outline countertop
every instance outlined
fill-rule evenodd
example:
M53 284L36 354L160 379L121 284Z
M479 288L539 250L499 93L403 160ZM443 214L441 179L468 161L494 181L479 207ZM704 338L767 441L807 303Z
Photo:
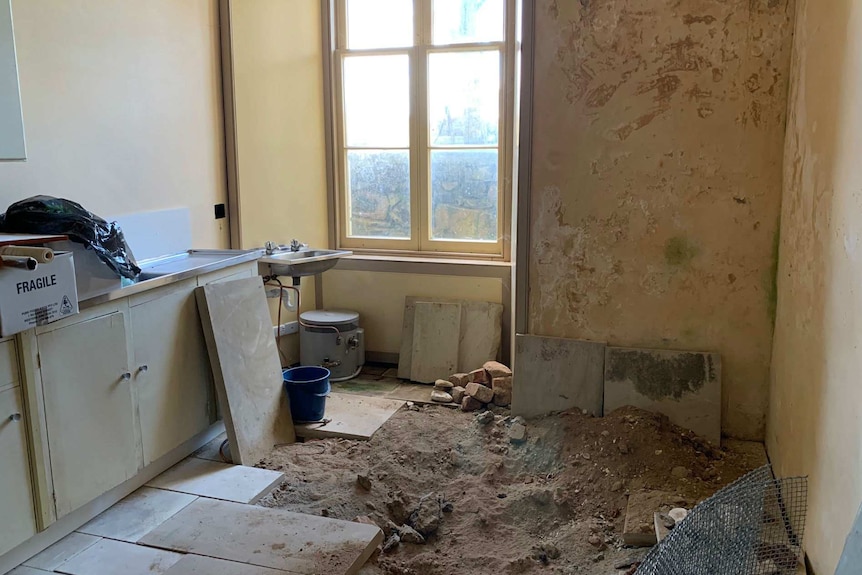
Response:
M79 308L83 310L100 304L135 295L153 289L162 287L204 274L259 259L263 250L255 249L253 250L193 250L140 263L142 272L137 280L124 279L121 287L111 289L79 300Z

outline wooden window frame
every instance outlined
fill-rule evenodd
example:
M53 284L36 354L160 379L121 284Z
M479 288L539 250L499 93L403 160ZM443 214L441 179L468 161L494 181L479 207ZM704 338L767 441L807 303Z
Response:
M432 44L432 0L414 0L414 46L404 48L347 50L346 25L346 0L322 0L324 56L324 94L329 103L326 109L327 155L330 219L330 243L335 247L366 254L436 256L511 261L512 203L515 125L516 0L505 0L505 36L504 41L438 45ZM497 242L487 242L432 240L430 236L430 154L435 148L428 140L428 60L431 53L478 52L498 49L500 53L500 107L498 147L498 187ZM347 175L343 96L343 61L353 55L384 55L407 54L410 73L410 130L411 236L409 240L351 237L347 236L348 222L346 181ZM491 148L491 146L465 146L469 149Z

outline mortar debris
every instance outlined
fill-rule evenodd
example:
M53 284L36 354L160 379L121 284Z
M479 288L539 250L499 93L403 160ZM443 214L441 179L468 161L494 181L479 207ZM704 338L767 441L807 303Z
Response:
M634 551L621 543L628 494L645 489L671 492L688 501L699 501L763 463L760 451L747 443L745 448L721 449L670 422L666 417L626 406L600 419L575 410L524 421L499 414L483 425L474 414L430 404L400 409L369 441L325 439L279 447L258 466L283 472L287 480L260 504L302 513L319 514L325 509L329 517L351 521L366 515L387 534L385 548L360 573L364 575L458 575L615 573L614 567L629 561ZM510 429L522 424L526 429L524 442L510 443ZM358 475L368 479L369 490L357 484Z

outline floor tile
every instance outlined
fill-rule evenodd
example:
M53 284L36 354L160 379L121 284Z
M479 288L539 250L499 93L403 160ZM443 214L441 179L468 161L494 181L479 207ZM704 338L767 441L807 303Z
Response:
M289 512L282 509L268 508L200 498L140 540L142 544L189 553L305 574L354 575L382 540L382 532L375 526Z
M393 391L387 394L386 398L408 401L412 401L416 403L436 403L431 401L430 396L433 389L433 385L421 384L403 383Z
M196 555L184 555L182 559L170 568L164 575L281 575L289 572L270 568L229 561Z
M197 458L220 462L224 462L219 453L219 449L221 445L227 438L226 433L222 433L195 452L193 456ZM229 455L229 451L227 449L225 453Z
M146 534L196 499L196 496L178 492L146 487L142 487L77 530L82 533L134 543Z
M275 471L243 466L227 464L196 458L188 458L146 484L147 486L211 498L244 503L254 503L269 492L283 480L283 474Z
M367 440L393 415L404 405L404 401L381 398L338 393L331 393L326 403L325 417L330 421L324 425L318 424L299 424L295 426L297 436L305 438L316 438L337 437L360 440Z
M59 566L55 571L71 575L158 575L163 574L173 565L182 558L182 554L113 540L103 539L92 546Z
M26 561L24 565L30 567L47 571L52 571L62 563L88 548L100 540L100 537L79 533L73 532L48 548Z
M47 575L51 572L38 569L22 565L7 573L7 575Z

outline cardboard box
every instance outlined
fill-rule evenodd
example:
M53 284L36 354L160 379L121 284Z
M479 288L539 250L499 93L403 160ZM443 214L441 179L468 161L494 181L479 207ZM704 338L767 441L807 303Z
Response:
M0 267L0 335L7 336L38 326L49 324L79 312L74 262L72 252L55 252L54 260L48 264L39 264L36 270L31 271L23 269Z

